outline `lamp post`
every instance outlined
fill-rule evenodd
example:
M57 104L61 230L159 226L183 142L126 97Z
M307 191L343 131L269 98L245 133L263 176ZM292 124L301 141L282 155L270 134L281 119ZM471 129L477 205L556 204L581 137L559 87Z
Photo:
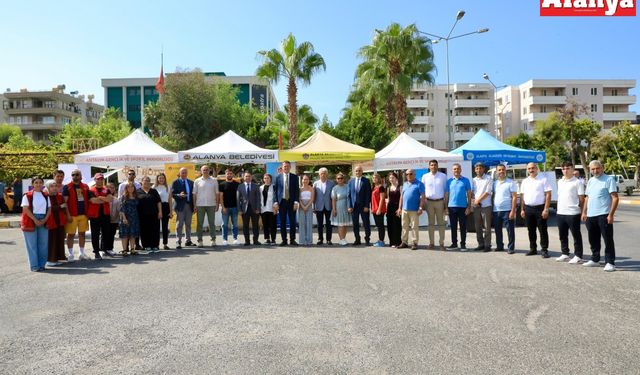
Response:
M496 86L487 73L484 73L482 77L486 80L493 86L494 90L494 106L496 107L494 111L494 120L498 120L497 95L497 90L501 88L507 87L507 85ZM500 116L499 115L499 120L500 124L498 138L500 141L504 141L504 126L502 116L503 111L506 106L510 102L507 102L499 112ZM498 127L496 123L496 130Z
M446 55L447 86L447 125L448 141L447 146L448 150L453 149L453 129L451 121L451 106L450 99L451 95L450 88L449 59L449 40L455 39L474 34L478 34L488 32L489 28L481 28L475 31L453 36L451 36L458 22L465 16L465 10L459 10L456 15L456 19L454 23L446 37L435 34L419 31L419 33L432 37L432 43L436 44L443 40L445 41Z

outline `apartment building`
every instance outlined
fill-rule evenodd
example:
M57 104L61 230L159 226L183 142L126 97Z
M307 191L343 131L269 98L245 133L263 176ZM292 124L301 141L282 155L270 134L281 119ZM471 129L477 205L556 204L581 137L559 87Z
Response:
M631 94L636 85L636 80L609 80L579 79L573 80L541 80L535 79L516 86L507 86L496 92L490 83L452 83L449 88L451 95L449 103L447 99L447 85L415 85L407 101L408 110L413 114L413 122L408 131L411 136L430 147L443 150L455 148L469 140L478 129L485 129L501 140L525 132L532 134L536 122L547 118L550 113L562 108L571 101L586 106L588 112L587 116L600 123L606 131L621 121L636 121L636 113L629 108L636 103L636 96ZM453 143L449 145L447 105L450 109Z
M494 91L492 85L485 83L458 83L451 84L448 91L446 85L415 85L407 101L408 110L414 116L409 132L412 137L430 147L443 150L457 147L467 142L480 128L494 133ZM449 120L452 128L451 138L452 143L450 146L448 128ZM449 108L450 118L447 114Z
M0 115L0 121L18 126L24 134L30 137L37 142L48 142L50 136L62 130L64 126L79 118L82 122L97 123L105 108L93 102L94 95L89 95L86 101L84 95L73 95L64 92L66 86L60 85L49 91L30 91L24 88L17 92L12 92L8 89L2 96L2 111Z
M587 112L586 116L601 124L604 130L610 129L621 121L635 121L636 113L631 111L630 107L636 103L636 96L629 93L636 87L636 81L623 79L603 80L582 79L570 80L542 80L534 79L517 86L510 86L499 91L496 96L498 102L509 103L503 112L503 118L510 120L505 124L515 132L524 131L532 135L536 121L545 120L550 113L564 107L567 103L574 102L585 107Z
M105 104L107 108L114 107L119 109L123 112L124 118L128 120L133 128L138 128L144 126L144 106L153 101L158 101L159 95L155 88L158 77L148 78L107 78L100 80L104 90ZM228 76L223 72L206 72L205 77L206 81L212 83L219 80L230 84L238 89L237 97L240 103L259 108L262 112L266 112L269 118L277 111L279 107L271 86L268 82L256 76Z

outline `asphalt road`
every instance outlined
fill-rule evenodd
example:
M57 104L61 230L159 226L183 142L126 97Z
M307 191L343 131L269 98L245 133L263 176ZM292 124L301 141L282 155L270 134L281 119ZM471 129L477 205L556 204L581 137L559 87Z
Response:
M39 273L29 272L21 233L14 229L0 230L0 373L21 374L25 373L130 374L153 373L427 373L636 374L640 372L640 255L635 234L640 224L640 206L621 207L616 225L619 272L612 273L522 255L527 247L525 228L517 228L519 254L395 250L390 248L237 248L172 251L132 258L79 262ZM552 250L557 250L557 228L550 228ZM421 245L426 243L426 230L421 231ZM469 245L476 244L472 233Z

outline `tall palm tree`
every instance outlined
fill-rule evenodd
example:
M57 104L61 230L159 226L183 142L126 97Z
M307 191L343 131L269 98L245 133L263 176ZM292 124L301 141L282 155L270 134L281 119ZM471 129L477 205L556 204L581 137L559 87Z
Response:
M297 45L295 37L291 33L281 42L280 51L276 49L258 51L258 54L262 56L262 63L258 68L256 72L257 76L262 77L274 83L278 82L281 77L287 80L288 107L289 121L289 147L294 147L298 144L297 121L298 108L297 103L298 82L300 82L304 85L309 85L311 81L311 77L321 69L326 71L326 65L322 56L314 51L313 45L309 42L303 42Z
M317 116L313 112L312 108L308 105L304 104L298 108L297 115L296 133L298 136L300 143L313 135L317 127L319 120ZM271 138L274 144L277 144L278 136L281 134L284 140L290 139L291 134L289 128L290 121L289 110L289 106L285 104L284 108L285 112L279 111L275 113L272 120L267 124L267 128L271 134Z
M414 83L433 83L435 68L430 41L419 34L416 25L412 24L403 29L398 23L393 23L384 30L376 30L372 44L362 47L357 54L365 60L357 67L357 87L369 93L364 96L370 98L374 97L381 104L387 107L387 112L392 105L395 119L395 128L398 133L406 131L408 120L406 98L410 93ZM387 122L391 118L386 114Z

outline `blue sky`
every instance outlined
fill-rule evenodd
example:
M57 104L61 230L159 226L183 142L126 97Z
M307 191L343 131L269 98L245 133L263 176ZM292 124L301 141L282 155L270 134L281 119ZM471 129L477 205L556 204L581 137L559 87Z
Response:
M104 103L100 78L141 77L158 76L161 44L164 48L165 73L177 68L200 68L205 71L223 71L228 75L253 75L259 63L256 51L278 47L281 40L291 31L300 41L309 40L326 60L327 70L317 75L310 86L300 89L299 104L310 104L319 118L326 114L334 124L340 117L358 62L356 51L370 42L375 28L382 29L394 21L404 25L414 23L423 31L443 35L448 32L459 9L464 9L466 14L456 27L454 35L488 27L491 32L461 38L450 43L450 73L452 82L480 82L485 71L496 85L521 83L532 78L587 78L600 79L611 78L640 79L638 39L640 32L640 21L637 17L539 17L539 0L510 0L334 1L191 1L50 1L10 1L2 5L2 57L0 61L0 89L49 89L58 84L66 84L68 91L77 90L82 94L95 94L97 102ZM438 71L436 83L446 83L444 43L433 46ZM286 86L281 83L274 88L281 107L286 103Z

